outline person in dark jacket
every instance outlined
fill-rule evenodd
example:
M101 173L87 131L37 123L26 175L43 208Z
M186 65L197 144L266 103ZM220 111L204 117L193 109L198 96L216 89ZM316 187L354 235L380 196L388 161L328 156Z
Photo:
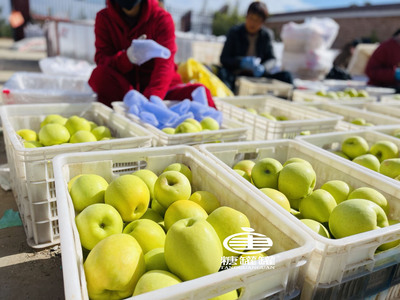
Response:
M263 77L272 78L287 82L292 84L292 75L288 72L280 72L272 74L269 72L276 66L276 60L273 49L272 42L274 38L273 32L267 28L263 26L268 16L268 10L265 4L259 1L250 4L247 12L246 19L244 24L237 25L230 29L220 57L222 67L219 73L220 77L230 89L234 90L234 83L237 76Z
M159 0L107 0L107 6L97 13L95 24L95 61L97 66L93 71L88 83L98 96L98 101L110 106L112 101L121 101L126 93L132 89L138 92L133 94L140 98L141 94L148 99L152 96L157 96L165 100L177 100L192 99L191 93L203 84L183 84L180 76L177 71L177 66L174 61L174 56L177 50L174 23L170 14L159 6ZM205 87L209 107L215 107L210 91ZM157 54L151 53L156 50Z

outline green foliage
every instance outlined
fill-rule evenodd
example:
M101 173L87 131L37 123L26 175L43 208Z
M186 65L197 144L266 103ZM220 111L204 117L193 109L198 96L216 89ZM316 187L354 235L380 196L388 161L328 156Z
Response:
M220 35L226 35L230 28L235 25L238 24L242 23L245 21L245 17L238 14L238 10L236 6L235 8L231 13L229 12L216 12L213 17L212 27L212 31L213 35L219 36Z
M0 18L0 37L12 37L12 30L10 25L6 23L6 21L5 20ZM0 7L0 16L3 9L4 8Z

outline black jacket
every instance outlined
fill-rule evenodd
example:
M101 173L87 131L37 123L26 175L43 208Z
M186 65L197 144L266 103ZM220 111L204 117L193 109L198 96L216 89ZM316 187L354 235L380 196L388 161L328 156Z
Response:
M249 42L247 36L247 32L244 24L240 24L242 25L237 25L231 28L229 32L220 57L220 61L223 67L227 68L228 70L233 71L240 68L240 62L243 57L246 56L249 45ZM273 39L273 33L268 29L263 27L258 34L258 38L256 44L256 56L260 58L262 64L271 59L275 59L272 43Z

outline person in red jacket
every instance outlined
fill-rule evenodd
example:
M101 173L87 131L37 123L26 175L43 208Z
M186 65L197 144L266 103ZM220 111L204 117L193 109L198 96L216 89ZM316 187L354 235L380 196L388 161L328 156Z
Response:
M368 83L375 86L379 86L395 88L397 92L400 92L400 29L398 29L391 38L381 43L371 56L367 64L365 72L369 79Z
M174 56L177 50L175 39L175 32L173 20L170 14L160 7L157 0L107 0L107 6L97 13L95 24L95 61L97 66L92 73L88 83L98 96L98 101L110 106L112 101L121 101L126 93L133 89L141 93L148 99L154 95L162 99L177 100L191 99L191 93L203 84L183 84L174 61ZM205 87L209 107L215 107L210 91ZM151 54L152 50L158 51L158 54Z

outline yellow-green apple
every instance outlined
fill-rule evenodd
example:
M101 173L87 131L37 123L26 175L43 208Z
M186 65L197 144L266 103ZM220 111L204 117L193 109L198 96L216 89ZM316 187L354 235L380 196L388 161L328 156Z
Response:
M374 202L382 208L385 212L387 215L389 212L389 205L387 200L384 195L375 189L370 187L361 187L356 189L349 194L348 199L365 199Z
M112 137L111 132L109 128L105 126L98 126L91 130L91 133L95 136L98 141L106 137L106 138L110 138Z
M238 299L238 294L237 290L233 290L229 292L215 297L208 299L211 300L234 300Z
M233 167L234 170L242 170L250 177L251 177L251 173L253 166L254 168L255 163L254 161L246 159L245 159L236 163Z
M377 157L379 160L381 162L387 159L400 157L399 156L399 151L397 145L391 141L386 140L382 140L377 142L372 145L370 149L370 153Z
M103 203L95 203L87 207L75 217L75 222L78 230L81 243L84 248L89 250L93 249L96 244L103 239L113 234L122 233L123 227L123 221L120 215L116 209L110 205Z
M399 239L397 240L396 240L389 242L383 244L378 247L378 250L383 251L388 250L392 248L397 247L399 244L400 246L400 239ZM389 226L394 225L399 223L399 221L390 219L388 220Z
M369 93L365 90L358 90L357 92L357 96L355 97L369 97Z
M289 120L289 118L285 116L281 115L277 115L279 116L276 116L276 120L279 121L284 121Z
M346 154L341 151L333 151L331 152L337 155L346 159L350 160L350 159Z
M250 107L245 109L247 110L247 111L253 114L256 114L257 116L258 113L256 109Z
M326 95L326 91L322 90L319 90L316 92L316 96L317 95L325 97Z
M131 174L139 177L144 181L148 188L150 192L150 195L151 199L154 199L154 185L158 177L154 172L148 169L139 169Z
M337 239L368 231L388 226L389 225L387 217L383 209L375 203L371 201L363 199L351 199L342 202L335 207L332 212L329 219L329 228L332 235Z
M167 134L174 134L175 132L175 128L169 127L164 127L166 128L162 128L161 131Z
M367 154L369 150L369 145L368 143L363 137L359 136L350 136L343 141L341 147L341 151L351 159L353 159L358 156L365 154Z
M352 187L347 183L341 180L330 180L326 182L321 186L321 189L328 191L334 198L337 204L338 204L346 200L347 200L349 195L352 190Z
M260 259L262 259L268 255L264 252L262 252L251 250L250 251L246 251L245 253L239 255L236 260L232 265L232 268L240 268L244 269L249 268L253 268L258 265L262 267L263 263L260 263Z
M337 205L334 197L330 193L325 190L321 189L316 189L318 190L313 191L310 195L300 200L299 206L299 210L302 215L305 219L312 219L317 221L321 223L327 223L330 215L332 211Z
M325 238L330 238L330 236L329 232L325 226L319 222L312 219L301 219L299 220L315 232L322 236L327 237Z
M146 271L155 270L162 270L169 271L168 267L165 260L164 250L164 246L160 248L156 248L151 250L144 254L145 263L146 267Z
M38 139L37 133L33 130L29 129L21 129L15 132L20 136L20 137L26 141L37 141Z
M190 183L192 183L192 173L189 167L186 165L182 163L173 163L169 165L163 170L163 172L170 171L177 171L183 174L189 179Z
M91 131L92 130L97 127L99 126L93 121L88 120L89 123L91 127Z
M70 138L70 134L66 128L62 125L55 123L51 123L43 126L40 130L38 135L39 139L39 142L45 146L49 146L61 144L66 143L68 142Z
M159 289L177 284L183 281L177 277L177 276L167 271L163 270L151 270L142 275L137 283L134 291L133 296L135 296Z
M381 163L379 172L382 174L392 178L395 178L400 175L400 158L394 158L390 159L383 160L382 163Z
M304 159L296 157L291 157L290 159L286 160L284 164L282 165L285 166L291 163L296 162L300 162L308 164L311 168L312 166L309 162Z
M293 162L283 167L279 175L278 188L289 200L292 208L298 209L298 200L305 197L310 194L313 190L315 186L316 182L316 174L313 168L307 164L300 162Z
M213 211L207 218L207 222L210 223L216 232L220 240L221 245L223 245L224 240L228 237L234 234L247 232L241 228L243 227L247 228L250 227L250 222L245 214L233 208L226 206L221 206ZM236 256L235 253L223 247L223 256Z
M200 122L193 118L186 118L188 119L184 120L184 122L187 122L192 124L195 125L199 132L200 131L203 129Z
M67 186L69 194L71 189L73 183L74 183L76 179L83 175L84 174L79 174L75 176L69 180Z
M171 272L175 274L184 281L193 279L218 272L221 264L222 253L222 244L213 226L204 219L188 218L177 221L167 232L164 249L165 253L165 258L167 265Z
M108 182L102 177L96 174L83 174L75 179L71 186L70 190L70 194L74 207L77 212L81 211L88 206L95 203L104 203L104 198L105 192L108 187Z
M358 95L358 91L354 88L349 87L347 88L343 91L351 97L357 97Z
M40 124L40 128L41 128L45 125L49 123L57 123L61 125L65 125L67 118L64 117L58 114L50 114L49 116L48 114Z
M144 181L137 176L126 174L127 175L122 175L116 178L110 183L105 192L104 197L105 203L112 205L118 210L124 222L130 222L139 219L144 214L148 207L150 202L150 193L148 188Z
M172 203L167 209L164 216L164 221L165 227L167 231L170 229L173 224L179 220L189 218L194 218L207 219L208 215L206 211L198 204L192 201L188 200L179 200Z
M165 213L165 212L167 208L163 207L156 199L152 199L151 204L151 209L152 209L158 213L163 217L164 217Z
M189 122L183 121L185 122L180 123L175 129L175 133L177 134L182 133L193 133L201 131L197 126ZM201 125L200 126L201 128Z
M252 179L251 178L245 171L237 169L234 169L235 172L245 179L251 183L252 183Z
M366 154L365 154L355 157L352 161L362 166L377 172L379 172L380 165L380 161L379 160L375 155L368 153Z
M260 191L261 191L270 198L281 206L286 210L287 210L289 213L291 209L290 207L290 203L286 196L281 192L275 189L269 188L261 188Z
M361 126L365 126L367 123L365 119L363 118L354 118L356 119L352 119L351 122L353 124Z
M263 158L256 162L251 172L251 177L254 184L257 188L278 188L278 179L280 172L282 169L282 164L277 160L273 158Z
M149 219L139 219L131 222L123 229L123 233L129 234L135 238L140 245L142 249L144 254L153 249L157 248L164 247L165 238L165 234L164 230L160 225L153 221Z
M141 219L148 219L153 221L161 225L162 222L163 224L163 218L158 212L151 208L148 208L145 213L141 216Z
M32 148L43 147L43 146L40 142L36 141L24 141L24 143L23 143L25 148Z
M132 296L137 282L145 271L145 265L143 252L138 242L132 236L121 233L112 235L100 241L89 253L84 263L84 268L88 293L90 299L117 299L126 298Z
M327 92L325 97L331 98L332 99L338 99L338 94L337 96L336 92L332 91L329 91Z
M200 122L202 129L203 130L207 129L208 130L217 130L221 127L219 127L219 123L214 119L211 117L204 117Z
M154 186L154 195L157 200L164 208L168 208L173 202L180 200L187 200L191 195L191 185L189 179L185 175L178 171L167 171L160 174Z
M220 203L216 196L212 193L208 191L204 191L200 190L195 192L190 196L189 200L190 200L198 204L209 214L217 208L220 207Z
M65 124L65 126L71 135L71 136L76 132L81 130L90 131L91 131L91 126L89 122L89 121L84 118L75 115L70 117L69 117Z
M84 130L81 130L77 131L72 135L70 139L70 143L77 143L92 142L96 142L97 140L97 138L89 131Z
M259 115L273 121L276 121L277 120L276 117L271 114L267 112L261 112Z

